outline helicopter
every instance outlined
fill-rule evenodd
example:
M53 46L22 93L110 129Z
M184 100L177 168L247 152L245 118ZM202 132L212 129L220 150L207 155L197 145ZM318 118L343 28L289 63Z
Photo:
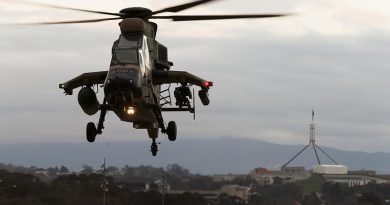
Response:
M185 71L170 70L173 64L168 57L168 48L156 40L158 25L150 19L169 19L175 21L197 21L214 20L282 17L289 14L254 14L232 15L159 15L163 13L175 13L218 0L198 0L154 11L146 8L138 7L125 8L116 13L75 8L25 1L17 1L13 2L49 8L68 10L113 16L109 18L82 20L47 22L26 23L26 25L48 25L59 24L92 23L106 21L119 20L120 37L113 43L111 61L109 70L103 71L84 73L59 85L66 95L72 95L74 90L80 88L78 95L78 102L84 113L91 116L100 112L98 122L89 122L86 127L86 138L88 142L95 142L97 134L102 136L105 118L108 111L114 112L121 121L132 123L134 129L146 129L149 137L152 141L150 150L153 156L157 156L158 146L156 141L160 132L167 135L170 141L175 141L177 137L177 127L175 121L166 122L163 117L163 112L189 112L193 114L195 120L195 90L191 90L191 86L199 86L198 96L204 106L210 105L209 92L214 83ZM100 85L104 91L103 101L99 102L96 93ZM171 85L177 85L174 90L175 105L172 107ZM169 87L164 90L163 85Z

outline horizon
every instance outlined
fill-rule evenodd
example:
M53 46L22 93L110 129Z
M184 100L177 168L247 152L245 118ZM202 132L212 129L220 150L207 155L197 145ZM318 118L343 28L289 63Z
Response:
M192 137L184 140L189 141L208 141L231 140L255 141L256 141L268 143L277 145L294 146L305 146L309 143L303 143L305 142L299 143L291 143L287 144L283 143L279 143L265 140L252 138L246 138L227 136L219 136L221 137L209 138L211 139L203 138L198 138ZM69 144L82 145L89 144L90 143L80 142L42 142L10 143L4 143L0 144L0 146L5 145L35 145L40 144L44 145L53 144ZM94 142L94 144L107 145L111 144L132 143L149 143L149 139L138 139L136 140L120 140L116 141L104 140ZM340 149L336 147L328 146L318 145L321 147L329 148L341 151L356 152L360 152L373 154L378 153L389 153L390 155L390 150L389 152L383 151L366 151L358 149ZM159 142L170 143L167 139L160 139L159 137Z
M188 169L193 173L208 174L243 174L247 173L254 168L263 167L272 170L278 169L302 148L305 145L283 145L250 139L230 138L222 141L214 139L209 140L201 139L194 139L180 140L175 144L164 140L161 145L162 149L158 158L154 158L148 154L149 141L127 142L113 142L109 143L101 142L91 145L87 143L45 143L0 145L0 162L9 163L16 165L22 165L26 167L35 166L44 168L64 165L72 170L80 170L83 164L87 164L95 168L101 166L105 157L109 166L123 167L125 165L133 166L146 165L157 167L165 167L170 164L177 164ZM369 169L373 169L380 173L390 173L390 166L381 162L390 160L390 153L370 153L359 151L345 151L327 147L320 146L341 164L346 164L351 170ZM316 163L313 150L310 149L289 165L293 166L304 166L310 170ZM332 163L326 159L324 155L320 155L321 163ZM276 151L279 155L275 155Z

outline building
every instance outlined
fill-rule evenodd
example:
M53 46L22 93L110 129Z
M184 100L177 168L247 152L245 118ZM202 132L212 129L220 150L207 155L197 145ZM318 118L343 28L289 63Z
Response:
M259 167L261 168L256 168L249 172L249 176L256 181L261 185L265 185L277 183L289 183L307 179L311 176L310 172L306 171L304 166L301 166L297 167L284 167L279 171L271 171L265 168ZM279 182L275 182L275 180L279 180Z
M254 180L261 185L264 185L273 184L273 176L272 172L265 168L261 167L257 168L256 168L249 172L249 176Z
M298 167L282 167L281 169L281 173L282 175L291 176L306 176L307 174L306 169L305 171L305 167L301 166L296 166Z
M348 174L348 171L347 166L341 165L317 165L313 167L313 173L320 174L331 174L344 175Z
M374 176L376 175L376 171L372 170L370 170L360 169L362 170L358 170L348 171L349 176L350 175L363 175Z
M390 184L390 179L387 179L376 176L360 175L351 175L347 174L343 175L333 174L324 174L323 176L326 181L332 183L337 183L344 184L351 187L356 186L360 186L365 185L370 183L381 184Z
M305 169L305 167L301 166L283 166L280 171L271 171L274 177L277 177L282 180L282 183L289 183L304 180L310 178L311 174L310 172Z

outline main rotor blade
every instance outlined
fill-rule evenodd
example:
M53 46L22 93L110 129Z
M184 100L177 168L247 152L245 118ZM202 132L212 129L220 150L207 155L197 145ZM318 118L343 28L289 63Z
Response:
M106 12L102 11L98 11L82 9L77 8L67 7L55 5L42 3L28 1L18 0L11 0L9 1L3 0L0 1L8 3L13 3L29 5L40 7L48 8L57 9L67 10L84 12L91 13L108 15L117 16L122 16L122 14L116 13Z
M119 17L115 17L117 18L108 18L98 19L82 20L66 21L48 22L38 22L28 23L24 23L8 24L9 25L48 25L65 24L70 24L87 23L101 22L103 21L116 20L123 19Z
M173 12L173 13L185 10L199 5L211 2L216 0L198 0L196 1L179 5L162 9L157 11L155 11L152 13L153 15L165 12Z
M243 15L187 15L167 16L153 16L150 18L155 19L170 19L174 21L192 21L211 20L216 20L235 19L243 19L262 18L268 18L281 17L291 15L289 14L247 14Z

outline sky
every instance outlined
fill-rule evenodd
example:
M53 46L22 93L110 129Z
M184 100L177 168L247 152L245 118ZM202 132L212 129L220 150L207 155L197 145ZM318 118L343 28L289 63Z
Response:
M184 70L214 82L214 86L210 91L211 104L206 107L197 104L197 120L193 121L191 114L185 113L165 114L165 121L175 120L178 125L178 139L239 138L257 139L282 144L307 144L312 108L315 112L317 142L321 145L346 150L376 151L390 152L390 95L389 91L390 25L390 2L385 0L341 0L337 1L315 0L288 1L274 0L259 1L255 0L220 0L215 2L185 11L180 14L273 13L291 13L291 16L275 19L210 21L206 22L172 22L168 20L155 20L159 25L157 40L169 48L169 59L176 64L171 70ZM85 143L85 125L90 121L97 122L98 116L86 116L77 103L77 90L73 96L64 96L58 85L84 72L102 71L108 69L111 56L111 46L120 33L116 21L110 22L76 25L34 26L10 26L5 24L12 22L50 21L98 18L105 16L27 6L0 1L0 83L0 143L5 144L52 142ZM100 0L54 0L42 2L86 9L116 12L125 7L142 6L155 10L187 1L180 0L114 0L109 2ZM107 142L149 140L145 131L134 130L131 124L120 121L113 113L108 113L103 134L96 141ZM161 141L167 141L167 136L161 136ZM102 91L98 97L102 99Z

